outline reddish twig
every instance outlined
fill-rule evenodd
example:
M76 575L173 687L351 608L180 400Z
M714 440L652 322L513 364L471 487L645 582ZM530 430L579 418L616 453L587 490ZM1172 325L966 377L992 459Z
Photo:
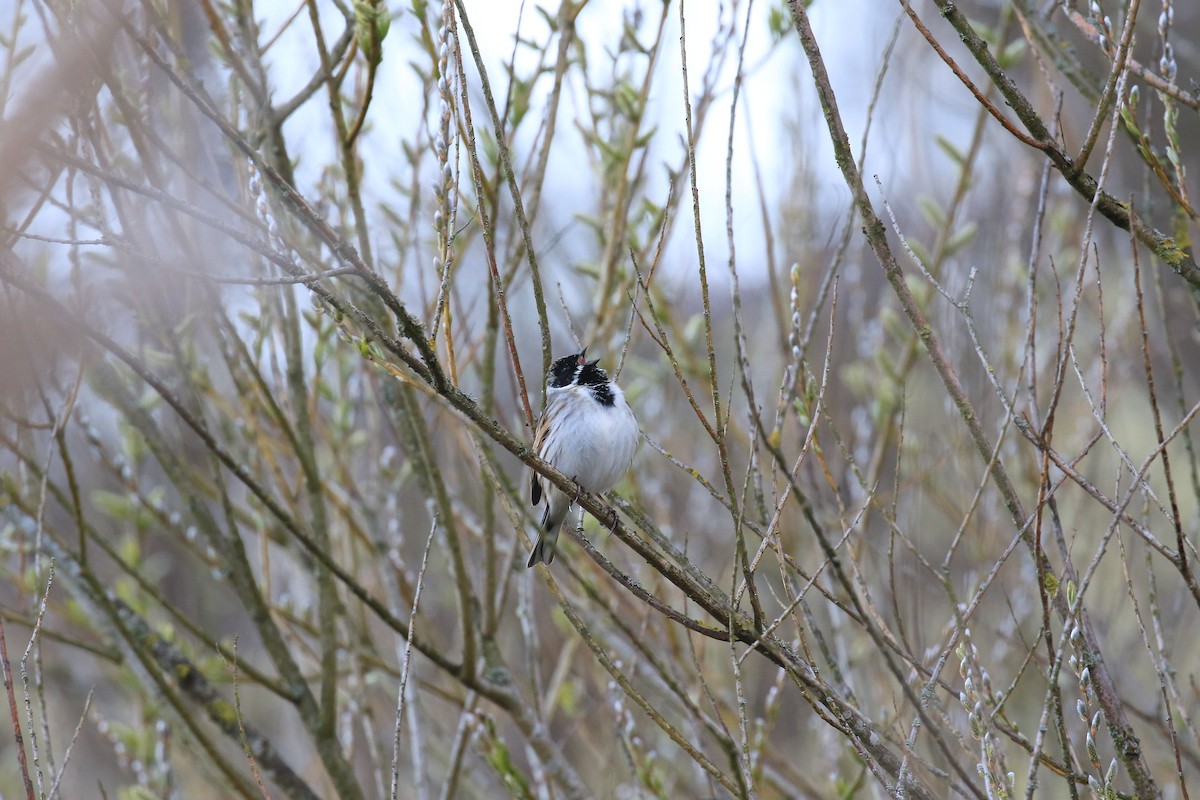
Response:
M11 667L8 655L4 630L3 618L0 616L0 665L3 671L4 684L7 695L14 732L18 762L28 800L35 800L35 794L33 784L29 773L23 737L20 727L19 716L15 695Z

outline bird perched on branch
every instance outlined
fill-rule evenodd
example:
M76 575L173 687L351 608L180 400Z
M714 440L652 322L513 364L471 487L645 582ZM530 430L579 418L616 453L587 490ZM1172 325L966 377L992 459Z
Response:
M586 348L579 353L560 358L552 365L545 409L538 423L534 447L540 457L576 481L585 492L602 493L612 488L629 468L639 439L638 425L622 391L597 364L599 359L587 361ZM531 480L531 499L534 506L546 500L538 538L529 556L527 568L539 563L552 564L559 529L575 499L546 482L535 471Z

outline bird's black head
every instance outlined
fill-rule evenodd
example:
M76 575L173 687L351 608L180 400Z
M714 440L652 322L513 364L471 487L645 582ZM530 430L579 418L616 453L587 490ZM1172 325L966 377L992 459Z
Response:
M586 348L579 353L562 357L556 360L551 367L550 388L564 388L575 383L577 375L587 364L585 357Z
M551 367L550 387L559 389L571 386L585 387L591 389L600 403L606 406L611 405L614 400L609 384L609 379L605 370L598 366L599 359L586 360L586 348L579 353L558 358Z
M585 361L581 366L575 380L576 385L588 387L598 387L607 386L609 379L605 370L598 366L599 358L591 361Z

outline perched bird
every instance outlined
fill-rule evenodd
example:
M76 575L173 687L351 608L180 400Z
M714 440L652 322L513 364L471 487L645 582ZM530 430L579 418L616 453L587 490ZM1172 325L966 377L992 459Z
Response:
M603 493L612 488L629 468L639 439L638 424L621 390L598 365L598 360L586 361L586 347L582 352L560 358L552 365L545 409L538 423L534 447L540 457L574 479L586 492ZM550 565L553 560L560 527L575 499L532 473L531 499L534 506L546 500L538 538L529 556L527 568L540 562Z

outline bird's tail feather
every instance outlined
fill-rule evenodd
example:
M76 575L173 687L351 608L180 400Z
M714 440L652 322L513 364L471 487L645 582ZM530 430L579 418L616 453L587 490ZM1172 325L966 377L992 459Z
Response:
M538 563L543 563L549 566L553 561L555 555L560 526L569 508L569 503L563 512L556 514L554 504L550 503L547 507L541 522L541 531L531 551L527 564L527 568L531 568Z
M527 564L527 568L531 568L539 563L543 563L549 566L553 561L555 554L554 540L558 537L556 535L552 536L548 533L542 533L538 538L531 551Z

